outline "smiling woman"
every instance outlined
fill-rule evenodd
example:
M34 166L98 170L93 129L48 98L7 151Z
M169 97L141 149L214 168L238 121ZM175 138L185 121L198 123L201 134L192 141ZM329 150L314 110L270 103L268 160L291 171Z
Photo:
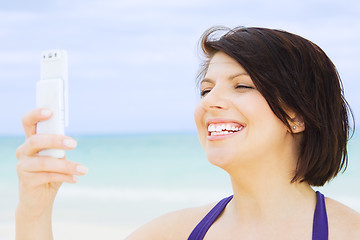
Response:
M347 144L349 132L348 115L351 111L344 98L340 80L335 67L323 51L315 44L301 37L284 31L261 28L243 28L227 29L225 34L218 38L214 36L222 29L213 28L204 33L201 43L206 59L200 73L200 99L195 111L195 120L200 140L209 162L225 170L231 178L233 195L223 199L217 204L177 211L158 218L140 228L127 238L132 240L143 239L307 239L325 240L330 239L360 239L360 214L312 189L312 186L322 186L347 165ZM83 175L88 171L85 167L70 161L38 156L38 152L46 148L73 149L76 143L66 136L35 135L36 122L50 118L39 108L24 116L23 123L27 139L17 150L20 199L16 214L17 224L17 239L52 239L51 216L53 202L61 182L76 183L75 175Z
M256 88L249 75L240 73L246 72L237 61L222 52L218 52L211 59L205 79L212 79L201 83L201 92L206 91L198 105L195 111L195 120L197 124L200 140L205 150L208 160L215 165L219 166L231 174L235 171L239 174L239 171L244 170L249 174L249 169L240 167L245 164L252 164L254 167L259 168L254 162L267 160L259 165L265 167L267 172L271 170L270 166L280 164L277 160L269 161L270 157L270 152L274 159L280 159L276 156L283 155L292 156L295 150L293 144L291 144L294 140L293 136L287 133L287 128L274 114L264 98ZM238 126L239 130L231 133L222 129L227 125L231 125ZM294 168L296 163L294 159L289 160L281 164L292 165L289 169ZM214 130L209 137L209 126L216 126ZM254 173L265 175L256 169L250 178L254 178ZM272 174L276 171L282 172L280 169L274 166L274 171L270 173ZM240 175L245 178L245 172ZM297 132L302 131L298 127ZM284 146L290 148L285 150Z
M342 84L336 69L332 62L317 45L299 36L282 31L257 28L240 28L231 30L218 41L212 41L210 36L222 29L213 28L204 34L202 44L203 50L209 62L205 63L200 75L206 73L205 80L208 78L210 65L214 62L214 53L223 52L231 58L233 63L239 65L240 72L250 73L247 78L250 87L254 86L266 100L269 106L278 119L292 132L306 126L307 131L303 131L298 163L293 181L300 179L314 186L322 186L327 181L336 176L339 171L347 165L347 151L346 147L349 131L348 115L351 111L343 95ZM238 83L234 83L237 88Z

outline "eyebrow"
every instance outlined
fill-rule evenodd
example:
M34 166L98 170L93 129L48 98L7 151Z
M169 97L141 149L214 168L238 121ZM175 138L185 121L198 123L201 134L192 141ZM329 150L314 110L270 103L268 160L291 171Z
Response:
M249 74L245 72L240 72L242 73L238 73L231 75L226 79L231 80L232 80L237 77L242 76L249 76ZM201 80L200 84L204 83L202 82L207 82L211 83L215 82L211 79L209 78L205 78Z

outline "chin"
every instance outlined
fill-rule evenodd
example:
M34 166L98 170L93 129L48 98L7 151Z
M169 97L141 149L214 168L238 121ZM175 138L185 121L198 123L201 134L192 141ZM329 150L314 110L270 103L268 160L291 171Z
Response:
M248 151L240 151L240 149L237 149L237 151L232 151L228 148L226 152L224 149L216 149L212 148L210 149L206 149L206 156L208 160L211 164L220 168L224 170L228 173L230 174L235 171L237 173L236 169L245 169L250 167L251 168L258 163L259 156L254 156L254 154L250 154L250 156Z
M235 163L239 161L239 159L234 159L234 155L226 154L223 153L223 150L222 152L216 151L212 150L214 151L207 152L206 155L209 162L213 165L223 169L226 171Z

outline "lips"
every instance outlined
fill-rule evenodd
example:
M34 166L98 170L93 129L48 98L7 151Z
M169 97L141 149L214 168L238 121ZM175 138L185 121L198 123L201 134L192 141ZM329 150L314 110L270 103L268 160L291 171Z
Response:
M208 137L227 136L228 136L232 135L242 130L245 126L245 124L239 124L241 123L225 120L213 120L208 122ZM212 139L214 138L209 138Z

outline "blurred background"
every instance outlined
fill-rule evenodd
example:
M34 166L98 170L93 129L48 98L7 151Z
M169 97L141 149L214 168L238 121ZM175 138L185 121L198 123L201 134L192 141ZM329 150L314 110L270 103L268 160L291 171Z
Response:
M199 97L195 82L199 63L198 39L205 30L213 25L236 26L256 26L282 29L302 36L319 45L335 63L342 78L346 97L352 108L356 119L360 118L360 85L358 70L360 63L360 1L298 1L186 0L167 1L161 0L146 1L142 0L60 0L8 1L0 0L0 108L2 113L0 123L0 239L13 239L13 215L17 199L17 187L15 150L24 140L21 123L22 115L35 107L35 86L40 77L40 53L49 49L67 49L69 61L69 81L70 125L65 132L79 141L78 149L67 154L69 159L83 163L90 168L90 173L74 186L65 184L57 200L54 215L54 230L59 239L97 239L104 236L108 239L119 239L146 221L165 212L215 201L232 193L226 174L208 164L197 139L195 125L193 121L193 110ZM321 191L360 211L360 194L357 186L360 181L359 133L350 142L350 161L348 171L325 187Z
M119 133L128 132L195 131L192 114L194 106L198 98L198 93L194 83L199 64L197 42L204 30L214 25L235 26L257 26L283 29L300 35L311 40L320 46L336 64L344 83L346 96L352 106L356 116L360 116L358 71L360 50L360 3L356 1L238 1L192 0L172 1L156 0L152 1L138 0L97 0L75 1L71 0L23 1L1 1L0 12L0 101L2 112L0 135L22 135L22 129L19 123L21 116L35 105L35 84L39 77L40 54L42 50L61 48L67 50L69 55L69 93L71 122L67 132L71 134Z

